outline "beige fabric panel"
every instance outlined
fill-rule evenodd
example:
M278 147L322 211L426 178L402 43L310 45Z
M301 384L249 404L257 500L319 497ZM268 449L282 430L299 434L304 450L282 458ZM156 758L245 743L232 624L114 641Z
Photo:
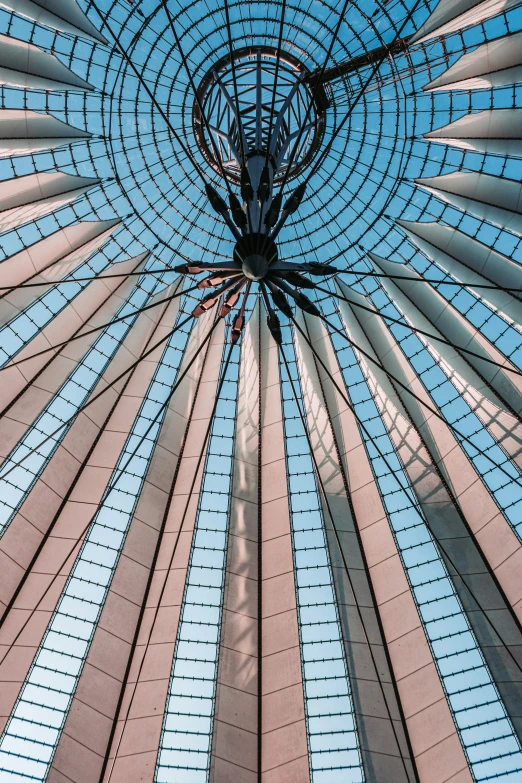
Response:
M18 253L4 260L0 265L0 287L19 286L28 282L32 285L38 283L39 287L16 288L12 291L0 291L0 327L6 323L48 291L55 284L74 272L85 261L98 250L120 224L119 220L93 222L81 222L60 230Z
M170 485L177 463L182 432L173 442L171 452L165 449L155 450L136 512L133 519L93 638L49 773L48 780L53 780L57 772L74 781L98 781L119 694L118 684L121 667L125 667L138 620L158 530L168 501ZM146 394L166 344L142 361L126 387L124 397L135 399L141 403ZM173 328L179 310L178 303L174 301L165 307L162 317L157 316L158 324L150 336L150 341L156 342ZM112 447L117 433L110 430L110 421L96 448L99 452L97 464L104 466L104 456ZM123 413L132 427L135 417L131 407ZM122 444L118 437L116 453L121 453Z
M361 753L367 778L378 781L386 779L390 783L412 783L415 779L393 684L392 674L386 657L383 637L378 624L377 605L371 591L368 560L360 539L363 528L371 533L376 530L383 541L391 538L388 523L373 481L349 498L347 494L348 477L345 463L340 464L338 448L342 448L343 434L338 425L339 400L330 381L316 363L312 351L297 329L295 335L296 352L310 437L321 481L321 498L336 592L355 715L361 746ZM343 384L329 339L325 339L324 329L317 319L299 315L296 319L304 332L308 334L323 361L328 361L338 383ZM361 444L358 454L358 470L364 470L365 460L364 451ZM361 508L360 524L353 516ZM348 416L346 404L341 404L344 416ZM335 530L343 551L341 555Z
M522 380L517 368L469 321L428 283L424 283L417 272L408 267L390 262L371 253L372 261L377 272L387 274L398 274L411 279L394 281L383 278L382 284L388 295L414 327L443 338L453 344L449 346L435 340L430 341L436 351L449 364L456 369L464 382L473 387L497 407L503 409L503 400L518 413L522 413ZM462 356L457 347L462 347L472 352ZM344 295L349 299L352 294L343 286ZM481 356L494 362L481 361ZM421 334L421 339L428 340L425 336ZM363 317L368 321L366 312Z
M87 38L95 42L106 43L106 39L101 35L80 8L76 0L1 0L0 5L32 20L40 24L52 27L63 32Z
M518 157L522 157L522 142L520 129L522 124L522 109L494 109L466 115L447 125L424 134L423 139L452 146L465 150L470 150L490 154L506 155Z
M522 592L520 578L513 578L522 566L522 553L520 544L478 475L445 423L438 419L406 392L399 393L391 384L387 376L376 364L361 356L360 360L377 395L376 401L416 490L425 485L427 495L429 484L437 481L431 462L438 466L454 495L468 523L517 615L522 619ZM368 315L356 307L340 302L339 308L350 338L403 382L411 387L414 392L433 409L434 405L420 382L415 380L413 371L387 329L375 316ZM442 490L442 502L449 503L449 494ZM424 446L410 420L413 420L424 441ZM395 360L393 366L386 361L394 356ZM433 503L438 500L434 494Z
M175 452L179 451L188 423L188 434L175 477L175 484L144 613L121 706L105 778L110 777L111 783L126 783L130 780L153 781L167 695L171 674L177 631L204 466L203 458L192 493L189 497L196 466L205 441L205 437L214 404L222 358L225 328L221 321L212 336L207 355L202 351L190 372L172 399L158 442L163 457L156 465L163 475L166 462L172 462ZM191 356L210 327L213 317L212 313L198 322L190 341L184 363ZM157 505L152 520L148 520L151 535L157 542L158 512ZM150 497L145 499L145 506L138 506L136 518L144 516L151 501ZM117 677L121 684L126 662L120 662ZM191 417L190 413L199 377L201 381ZM92 778L78 777L73 780L90 782ZM158 608L163 585L165 589ZM145 653L143 666L138 674Z
M87 178L56 171L57 172L32 174L4 181L0 185L0 230L4 232L46 215L64 205L69 204L91 188L99 184L100 180L96 178Z
M29 154L43 150L53 149L79 140L91 138L92 134L81 130L61 121L49 114L44 114L29 110L17 109L0 109L0 157L6 157Z
M224 783L231 780L254 783L260 778L267 783L309 783L309 767L296 604L284 443L278 350L265 323L265 315L257 305L246 328L242 346L242 360L239 386L231 512L213 744L211 783ZM262 539L259 543L259 499L261 503L261 523ZM258 546L261 550L261 583L259 579ZM259 771L258 742L261 746L261 767ZM261 637L259 641L259 618L261 622ZM261 444L261 465L258 457Z
M485 43L468 53L461 56L452 66L423 88L426 91L437 90L484 89L518 83L522 72L522 33L518 32L512 35L502 37Z
M60 60L53 55L43 51L37 47L24 41L4 35L0 35L0 83L22 88L49 90L61 90L65 89L78 90L83 92L93 90L92 86L69 70Z
M210 780L214 783L222 783L226 780L258 781L257 749L258 745L258 602L259 578L258 556L259 428L259 307L256 307L245 329L242 341L240 373L238 390L228 543L225 577L212 748Z
M309 783L310 778L296 600L296 591L292 550L282 411L282 390L279 374L279 350L268 329L264 311L261 315L261 430L262 436L261 465L262 544L262 783Z
M84 412L80 413L71 428L35 484L4 534L0 540L0 567L3 571L3 579L0 585L0 605L3 609L10 601L49 526L58 512L88 452L98 435L124 384L124 379L103 395ZM70 372L74 369L89 345L84 345L80 356L59 357L49 367L0 420L0 442L2 446L2 457L6 457L21 439ZM113 360L94 388L91 398L107 387L110 382L118 373L114 372L115 365L122 369L119 352L123 354L128 366L128 350L121 345ZM133 329L144 341L151 322L144 313L141 322L134 325ZM92 344L98 335L91 335L87 340ZM127 285L131 291L135 283L127 281ZM104 309L104 315L110 317L111 313ZM122 304L118 297L117 308Z
M116 713L122 685L140 615L163 519L168 507L170 494L197 385L196 380L202 368L205 355L203 350L192 370L182 381L179 391L188 403L187 417L177 416L175 422L170 421L170 437L157 444L123 549L64 728L48 778L51 782L59 773L79 783L97 783L107 749L107 743ZM169 643L152 637L143 670L144 676L150 676L157 663L172 657ZM172 329L179 307L173 302L167 308L154 334L154 343ZM182 372L200 339L203 326L209 327L208 319L203 319L192 333L180 370ZM163 351L164 345L142 362L151 366L145 375L150 381ZM141 381L135 373L126 391L142 398L147 391L139 388ZM142 661L143 647L138 644L133 659L134 672ZM157 635L164 635L166 625L157 618ZM183 590L183 571L176 575L176 584ZM93 730L93 724L97 729L90 742L85 740ZM141 752L133 739L136 754ZM149 627L146 618L144 624L147 632ZM172 407L166 414L172 418ZM173 619L169 616L169 628Z
M354 414L329 379L320 364L318 371L323 385L324 397L330 413L330 423L338 444L342 465L350 491L356 521L401 701L402 708L421 783L432 783L452 780L459 773L463 780L472 780L458 735L404 570L371 468ZM346 388L332 344L323 325L316 320L306 317L311 341L341 389ZM374 689L373 698L381 703L380 718L387 717L382 711L382 696ZM384 779L388 780L392 767L388 762L383 768ZM388 682L386 694L392 706L394 695ZM338 497L344 493L344 485L335 491L332 485L332 493ZM395 760L396 769L403 772ZM339 508L339 521L343 515Z
M111 266L95 278L18 353L0 372L2 382L0 386L0 410L4 410L17 396L23 393L53 357L53 351L47 349L108 322L126 300L137 282L134 277L128 279L107 277L116 272L125 275L131 272L142 271L149 254L141 254L135 258ZM50 364L51 372L45 369L38 379L39 385L43 384L50 398L101 333L101 331L82 339L78 339L54 352L55 360ZM43 350L48 351L40 356L34 355ZM17 364L23 359L23 364Z
M457 593L517 732L522 735L522 718L520 711L522 685L519 672L511 656L519 659L522 648L522 634L510 610L520 619L522 615L522 549L518 540L446 424L398 387L394 388L383 371L361 355L360 361L384 421L412 484L433 536L444 548L443 557ZM342 303L340 309L349 336L367 353L381 361L386 369L408 386L426 403L433 405L426 391L382 321L373 315L364 320L359 309ZM468 588L480 599L481 608L476 603ZM498 588L496 579L504 592L506 600ZM435 466L446 480L444 484Z
M412 37L411 43L421 43L435 37L447 35L470 26L479 24L496 15L520 5L520 0L440 0L428 19Z
M11 647L0 668L1 692L1 719L5 724L23 683L81 545L85 528L95 513L134 421L137 410L149 385L152 367L145 362L133 371L133 381L118 399L115 390L106 405L117 404L85 465L81 465L102 424L92 427L93 423L84 413L77 423L80 428L85 429L85 422L89 420L91 443L86 443L85 432L80 438L73 427L52 459L42 478L49 482L47 472L54 471L55 483L63 482L63 488L55 487L56 493L65 495L74 477L67 472L67 466L74 465L73 471L82 470L78 480L61 511L47 539L0 632L2 654ZM8 600L19 583L25 569L36 551L46 531L45 527L40 528L19 516L13 522L2 539L3 554L9 562L19 566L13 578L1 583ZM153 335L155 326L143 314L134 327L141 335L142 351ZM14 645L13 640L29 614L37 606L37 610ZM77 542L65 565L63 561L75 541ZM46 591L56 574L59 574L48 593ZM52 516L47 522L47 528L53 520Z
M2 654L9 648L31 610L38 606L32 618L0 667L0 679L6 684L2 689L2 721L7 720L41 639L80 547L84 529L96 510L135 418L135 414L148 387L154 363L145 362L134 370L132 380L122 394L123 381L103 398L103 420L92 419L90 410L82 413L56 452L22 508L25 514L17 515L2 538L2 567L5 578L1 582L3 607L9 602L19 587L24 574L51 525L51 530L3 625L0 635ZM141 335L141 353L152 336L161 315L161 310L155 324L143 314L133 329ZM58 499L52 503L44 504L45 494L37 492L40 486L49 487ZM74 540L76 545L66 564L61 565ZM47 594L47 589L56 573L61 574ZM70 493L70 488L80 469L79 479ZM95 449L83 465L93 443ZM107 422L107 417L116 402L116 407ZM102 410L101 405L95 414L100 417ZM68 496L64 505L61 500Z

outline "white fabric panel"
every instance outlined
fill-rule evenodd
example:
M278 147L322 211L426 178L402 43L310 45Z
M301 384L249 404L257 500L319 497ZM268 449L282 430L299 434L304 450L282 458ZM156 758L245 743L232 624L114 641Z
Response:
M502 12L520 5L521 0L472 0L440 0L435 9L428 19L411 39L411 43L417 43L425 41L436 36L442 36L482 22Z
M462 347L512 369L516 369L489 341L429 284L421 282L421 277L413 270L405 266L390 262L374 254L369 254L377 272L388 274L397 274L399 269L401 275L410 277L412 281L381 279L382 285L392 300L414 326L436 335L441 335L454 345ZM500 399L504 400L519 414L522 410L522 378L510 372L505 372L497 366L484 362L470 354L465 354L465 358L459 355L458 350L434 341L435 350L459 373L465 383L473 387L497 407L503 408ZM477 372L489 383L494 392L479 379Z
M471 289L475 285L489 285L493 283L504 288L517 289L519 293L507 293L499 289L475 289L478 295L518 324L522 323L522 267L505 256L454 228L434 222L417 223L397 220L398 224L424 253L441 267L462 282L469 283Z
M80 8L75 0L1 0L0 5L30 19L63 32L84 37L96 42L107 43L105 38L101 35Z
M522 109L494 109L466 115L455 121L443 127L424 134L424 139L460 148L485 153L522 157Z
M0 182L0 232L8 231L30 221L34 220L55 210L63 205L73 201L89 189L99 184L101 180L97 178L88 178L71 175L59 171L51 173L40 173L28 175Z
M174 506L170 493L178 466L187 420L177 415L173 421L171 408L169 439L156 444L113 578L110 584L52 763L47 779L50 783L66 779L75 783L99 783L108 742L119 704L119 698L125 684L132 695L137 670L146 654L133 704L133 713L142 703L142 689L155 707L154 719L135 720L135 713L126 724L120 748L120 761L127 762L129 749L135 754L134 769L140 768L141 756L159 745L163 714L162 704L158 710L158 680L163 680L168 685L176 637L177 623L190 550L190 546L179 545L159 608L158 603L168 557L155 559L155 553L174 546L175 535L161 534L162 525ZM116 442L124 443L122 421L134 426L136 402L143 400L163 352L163 345L137 367L113 417L104 428L97 446L98 460L91 459L79 481L92 469L108 463ZM147 347L157 342L173 328L180 303L177 299L166 307ZM185 376L183 394L191 405L197 387L190 378ZM200 321L189 338L193 343L201 340ZM159 612L147 647L149 629L157 607ZM133 656L133 667L125 678L129 657ZM146 777L129 775L126 779L145 781ZM149 572L154 567L154 580L148 585ZM185 529L183 538L190 542L191 532ZM123 720L114 741L118 744ZM124 715L128 701L124 701L121 709ZM74 509L74 502L69 501L68 507ZM172 286L164 293L174 293ZM119 779L116 771L111 780Z
M450 204L481 219L486 220L499 227L522 236L522 184L516 181L476 172L455 172L437 177L416 179L414 183Z
M219 657L216 690L216 702L213 728L210 782L215 783L229 778L238 780L248 769L247 780L260 776L257 754L257 742L261 728L258 722L258 687L260 645L259 641L258 610L260 572L258 555L259 495L259 432L260 428L259 385L260 359L259 308L257 304L246 326L242 341L238 389L229 520L229 530L225 569ZM280 470L284 476L284 464Z
M68 266L64 268L60 267L60 275L55 275L56 262L68 262L76 258L78 253L94 243L98 246L105 240L108 232L112 233L121 221L117 219L103 221L80 221L64 228L31 245L22 251L5 259L0 265L0 286L15 286L28 281L37 276L41 276L46 280L56 280L73 270Z
M27 307L47 291L50 287L70 274L92 255L111 235L120 221L117 219L109 221L99 221L81 222L60 230L0 263L0 286L16 286L27 282L36 283L49 282L49 286L19 288L12 291L0 291L0 326L12 319L16 314ZM119 274L116 267L113 274Z
M20 40L0 34L0 83L23 88L53 90L71 89L85 91L91 91L93 87L72 72L53 55L45 52L33 45Z
M455 89L480 89L517 83L522 80L522 33L518 33L483 44L471 52L460 57L448 70L424 87L424 91Z
M0 109L0 157L8 157L12 155L28 154L42 150L55 148L79 139L91 138L91 134L69 125L48 114L43 114L29 110L9 109Z

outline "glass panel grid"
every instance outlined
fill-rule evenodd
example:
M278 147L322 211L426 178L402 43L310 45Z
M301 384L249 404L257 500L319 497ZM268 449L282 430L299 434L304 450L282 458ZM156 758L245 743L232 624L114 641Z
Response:
M408 322L380 286L376 286L369 295L369 301L382 313L403 321L405 326L389 323L389 328L433 401L431 407L437 407L447 422L454 428L453 432L478 474L484 481L492 496L519 538L522 534L522 478L519 470L460 393L442 362L408 326ZM460 289L457 294L452 290L453 305L456 297L461 304L471 298L478 304L478 300L466 291ZM497 344L495 336L486 332L485 336ZM510 329L515 332L520 343L522 335L517 331ZM489 311L491 317L499 318ZM513 345L512 335L508 341ZM465 307L462 314L467 315ZM506 322L501 321L507 329Z
M229 523L241 341L232 348L231 358L226 372L210 431L184 593L155 776L157 783L206 783L210 769L213 725L218 668ZM225 343L224 351L227 355L231 348Z
M331 570L319 492L313 460L285 366L281 358L280 363L289 501L304 692L312 783L363 783L364 775L335 592ZM303 414L302 393L290 327L283 327L284 343L283 349Z

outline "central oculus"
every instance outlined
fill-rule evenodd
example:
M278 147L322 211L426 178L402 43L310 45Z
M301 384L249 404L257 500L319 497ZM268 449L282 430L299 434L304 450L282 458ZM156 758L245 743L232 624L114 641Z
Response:
M323 119L327 103L323 88L317 89L310 71L295 57L281 50L277 65L277 49L265 46L260 48L248 47L237 50L231 59L230 54L217 61L203 78L198 89L199 102L207 121L203 120L198 102L194 102L193 123L198 147L213 169L222 176L224 170L229 181L239 184L241 179L242 160L247 160L250 169L263 168L267 149L272 182L276 183L286 177L286 181L296 176L310 160L321 143L324 127ZM298 149L292 154L295 140L301 134ZM250 171L253 184L255 180L255 170ZM256 157L262 161L261 166L254 164ZM303 125L310 105L305 128ZM292 157L290 171L286 171Z
M323 138L325 113L328 102L326 94L303 63L288 53L264 46L243 48L218 60L201 80L193 110L193 124L198 147L205 160L220 177L228 180L227 187L240 186L243 205L232 200L230 205L235 222L244 236L238 241L234 255L235 261L239 261L247 279L256 281L263 279L277 255L274 242L269 240L269 233L274 240L280 228L276 225L281 206L281 195L274 197L275 190L300 174L313 157Z
M279 259L276 239L287 218L299 208L306 190L306 178L283 201L283 192L288 181L301 174L320 146L324 134L325 116L328 100L325 89L300 61L285 52L268 47L253 47L242 49L217 61L200 82L193 110L193 124L198 149L206 163L221 180L221 190L228 194L228 204L213 183L205 181L204 185L210 205L223 219L236 240L232 259L227 263L210 264L205 262L181 265L175 269L186 274L208 273L208 277L198 282L198 287L212 289L195 307L192 315L199 317L221 301L219 317L226 317L244 297L231 327L231 342L237 341L244 325L246 302L253 283L258 283L268 311L267 322L275 340L280 344L282 339L277 310L291 318L293 313L287 297L309 314L320 315L316 305L302 292L301 288L315 288L315 284L301 273L319 276L337 273L333 267L313 262L294 264ZM240 189L241 201L234 191Z

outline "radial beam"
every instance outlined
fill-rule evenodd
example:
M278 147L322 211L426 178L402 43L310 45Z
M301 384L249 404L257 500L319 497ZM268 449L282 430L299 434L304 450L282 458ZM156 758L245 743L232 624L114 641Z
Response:
M384 53L377 59L370 72L367 78L361 86L354 99L350 101L348 108L342 119L338 124L331 136L331 137L314 164L304 181L307 184L321 166L323 162L330 152L335 141L351 116L352 112L356 107L387 56L388 49L394 46L395 42L399 40L402 34L422 0L417 0L402 22L393 39L388 45Z
M411 41L411 36L398 38L389 45L384 44L371 50L368 50L361 54L327 68L323 71L319 68L309 74L306 79L312 86L318 85L324 85L345 77L352 73L357 72L378 62L382 62L383 58L403 54L408 48ZM327 101L326 93L323 99Z

